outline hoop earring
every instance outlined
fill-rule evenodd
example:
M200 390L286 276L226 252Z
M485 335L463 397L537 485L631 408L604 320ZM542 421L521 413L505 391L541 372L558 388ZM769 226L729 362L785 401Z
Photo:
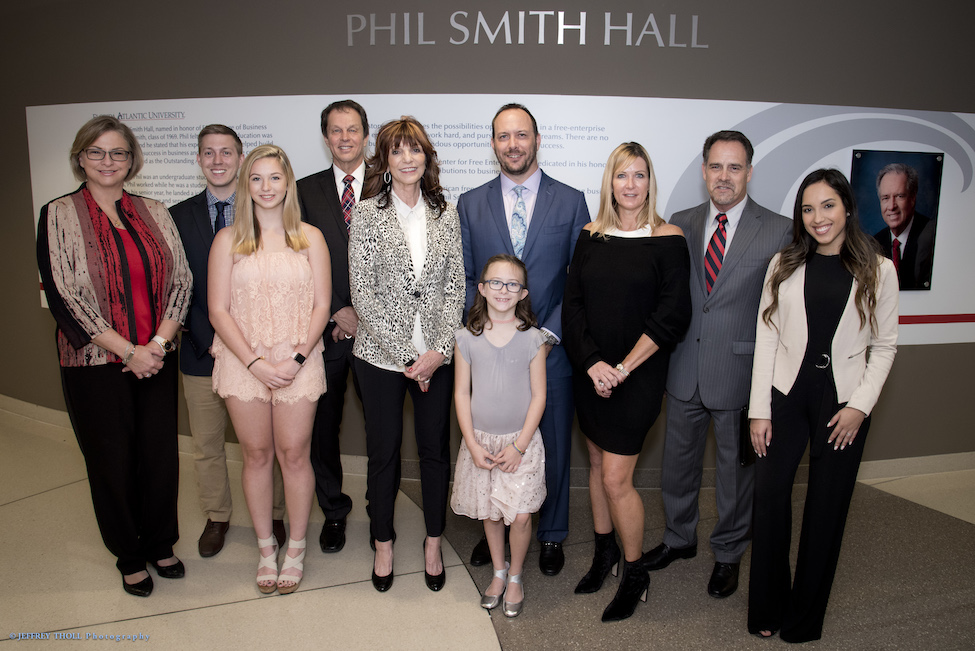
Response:
M391 174L389 170L387 170L383 175L383 181L384 185L388 186L391 185Z

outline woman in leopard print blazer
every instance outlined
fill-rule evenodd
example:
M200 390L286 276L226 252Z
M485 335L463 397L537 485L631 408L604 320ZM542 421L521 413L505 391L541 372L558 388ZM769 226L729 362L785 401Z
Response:
M451 364L454 331L460 328L465 296L465 281L457 207L444 199L436 153L422 125L411 116L384 124L377 135L375 154L370 160L362 200L352 215L349 251L352 302L360 318L353 351L366 419L368 466L368 494L372 544L376 552L372 580L377 591L385 592L393 583L394 503L399 486L404 399L408 390L414 406L414 426L419 458L427 539L424 543L426 584L432 591L440 590L445 580L440 543L445 524L449 474L449 413L453 380Z

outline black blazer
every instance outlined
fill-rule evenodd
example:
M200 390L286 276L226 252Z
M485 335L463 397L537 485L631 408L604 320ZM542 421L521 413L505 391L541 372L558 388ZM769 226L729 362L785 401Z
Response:
M333 167L327 169L297 181L298 194L302 216L302 220L317 227L322 231L328 247L331 261L331 275L332 293L330 314L352 304L350 291L348 250L349 236L335 182ZM330 321L324 332L325 354L326 359L336 359L342 356L352 344L352 340L331 341L331 335L336 323Z
M182 335L180 349L180 368L184 374L195 376L212 376L213 360L208 351L213 341L214 330L209 321L207 303L207 268L209 251L214 237L207 208L206 190L173 206L170 211L181 237L187 260L193 275L193 287L191 303L184 325L187 331Z
M900 289L918 289L929 290L932 276L936 222L915 212L907 242L901 257L898 274ZM892 245L893 237L889 228L884 228L873 236L880 243L884 256L892 259Z

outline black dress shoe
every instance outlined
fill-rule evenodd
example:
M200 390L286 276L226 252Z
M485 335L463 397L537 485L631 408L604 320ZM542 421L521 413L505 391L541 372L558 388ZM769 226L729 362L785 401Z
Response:
M653 571L665 568L676 559L686 559L695 558L697 551L697 547L693 546L682 548L673 548L661 542L657 547L643 555L641 561L648 571Z
M739 575L739 563L726 563L716 562L708 585L708 594L713 597L718 598L724 598L733 594L738 589Z
M229 522L214 522L208 519L204 529L199 539L198 543L199 555L205 558L214 556L222 550L225 540L225 536L229 528Z
M477 567L484 566L492 561L488 541L484 535L475 546L471 554L470 564Z
M148 597L151 593L153 589L153 582L150 575L140 582L133 584L126 583L123 576L123 589L129 594L141 597Z
M326 520L322 528L320 536L320 546L323 553L335 553L343 549L346 542L346 517Z
M278 545L278 549L284 549L287 538L287 534L283 520L278 520L276 519L272 521L272 529L273 535Z
M441 559L442 569L441 573L437 575L430 575L424 568L425 581L428 588L432 591L440 591L445 584L445 566L443 566L442 551L442 546L441 548L440 555ZM425 536L423 543L424 556L427 538Z
M185 577L185 567L181 560L177 559L175 564L164 566L160 565L155 561L150 561L160 577L170 579L177 579Z
M539 559L539 567L541 572L548 576L554 576L558 574L564 566L565 558L561 542L547 541L542 541Z

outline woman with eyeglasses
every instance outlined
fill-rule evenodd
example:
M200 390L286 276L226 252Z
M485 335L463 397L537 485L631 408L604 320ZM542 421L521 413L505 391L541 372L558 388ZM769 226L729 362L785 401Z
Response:
M177 364L174 340L189 307L191 276L177 229L163 203L126 193L122 186L140 172L144 160L140 146L130 128L110 115L101 115L86 122L77 133L69 157L73 173L83 183L77 191L49 202L41 211L37 232L37 259L48 304L57 324L56 338L65 401L75 434L86 463L95 514L104 543L116 559L126 593L146 597L154 586L145 564L152 564L160 578L181 579L186 571L172 549L178 538L177 515L178 462L177 449Z
M569 270L563 305L563 343L574 368L574 394L581 431L586 435L590 462L589 484L595 534L595 553L591 568L575 588L576 593L598 592L610 571L623 559L623 572L616 596L603 612L602 621L615 621L631 617L640 599L645 600L650 577L641 562L644 533L644 505L633 485L634 471L647 434L661 408L670 351L690 325L689 254L681 229L664 222L656 212L656 181L651 160L643 146L632 142L619 145L611 154L604 171L599 212L595 221L587 225L580 235ZM618 533L623 553L615 540Z
M449 414L453 383L452 359L455 331L460 328L466 290L459 219L455 205L447 202L439 178L439 165L436 153L422 125L415 118L405 117L382 125L376 137L375 154L369 161L362 197L352 213L349 247L351 298L360 320L352 354L364 408L368 464L367 492L371 542L375 552L372 582L377 591L386 592L393 584L394 504L400 481L400 458L405 393L412 398L426 531L423 546L426 586L436 592L446 583L440 543L445 526L449 478Z

